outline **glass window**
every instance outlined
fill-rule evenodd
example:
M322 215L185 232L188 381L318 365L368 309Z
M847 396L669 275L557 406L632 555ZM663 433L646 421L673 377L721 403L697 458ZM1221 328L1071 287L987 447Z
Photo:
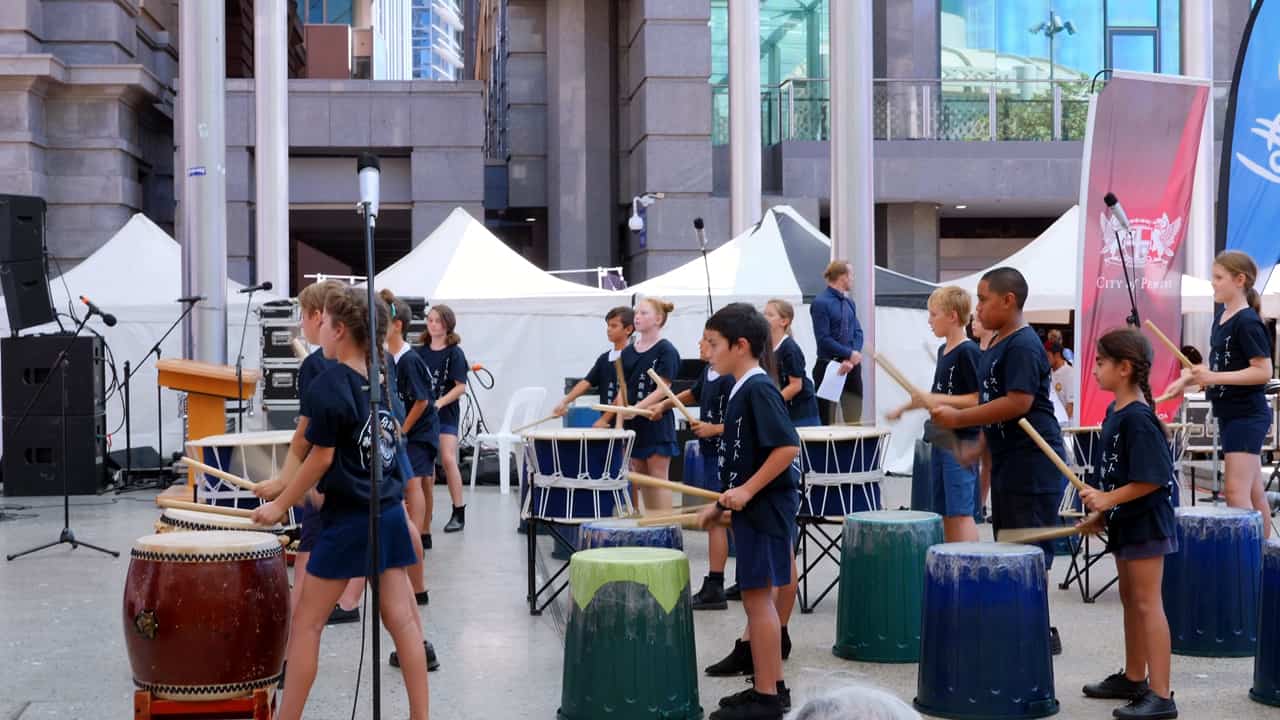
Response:
M1157 71L1156 40L1155 31L1112 31L1111 36L1111 68L1118 70L1126 70L1138 72L1153 72Z
M1181 43L1180 20L1181 0L1160 0L1160 72L1172 74L1181 74Z
M350 25L352 22L352 0L326 0L327 5L326 12L326 22L333 24L346 24Z
M1158 15L1159 11L1157 0L1110 0L1107 4L1107 24L1111 27L1155 27L1158 23Z
M941 74L944 79L976 79L1039 80L1048 79L1051 61L1056 79L1088 78L1103 66L1104 47L1103 0L942 0L940 8Z

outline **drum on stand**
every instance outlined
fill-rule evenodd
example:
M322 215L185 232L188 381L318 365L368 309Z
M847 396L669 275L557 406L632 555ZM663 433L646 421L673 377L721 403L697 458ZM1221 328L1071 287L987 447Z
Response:
M884 458L890 441L890 429L865 426L815 426L796 428L800 439L801 498L797 519L799 534L799 549L797 553L798 595L802 614L809 614L839 584L839 575L810 603L809 575L825 559L840 567L841 529L846 515L856 512L880 510ZM810 543L817 546L818 554L810 559Z
M160 534L175 532L188 532L226 530L270 533L279 537L285 534L285 525L263 526L255 524L248 518L236 517L177 508L165 508L155 524L155 533Z
M262 482L277 476L283 467L288 454L293 434L293 430L274 430L223 434L192 440L187 443L189 455L207 465L244 478L252 482ZM197 502L252 510L262 503L251 491L240 488L212 475L193 469ZM294 534L303 517L304 507L300 505L290 509L284 521L284 526ZM290 546L287 550L291 563L294 549Z
M282 673L289 627L289 584L281 546L274 536L259 532L199 531L142 536L134 544L123 596L123 629L135 686L162 699L194 701L223 700L247 695L277 683Z
M526 467L528 471L528 492L524 500L521 516L526 520L527 557L527 596L531 614L538 615L568 584L559 580L569 566L565 563L540 586L536 585L537 539L539 526L549 529L554 547L561 547L571 553L576 549L578 525L587 522L634 514L627 476L635 435L633 431L602 428L565 428L536 430L525 434ZM546 593L550 593L544 602L539 599Z

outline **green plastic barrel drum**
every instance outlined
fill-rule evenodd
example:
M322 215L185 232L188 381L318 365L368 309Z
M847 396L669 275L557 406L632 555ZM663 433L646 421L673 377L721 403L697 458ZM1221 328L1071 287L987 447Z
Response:
M832 650L836 656L851 660L892 663L919 662L920 653L921 606L925 560L928 548L943 541L942 518L934 513L915 511L871 511L848 514L844 522L838 602L836 642Z
M580 551L573 555L569 567L572 602L566 633L561 705L556 716L562 720L699 720L704 716L698 697L696 658L687 555L675 549L645 547L615 547Z

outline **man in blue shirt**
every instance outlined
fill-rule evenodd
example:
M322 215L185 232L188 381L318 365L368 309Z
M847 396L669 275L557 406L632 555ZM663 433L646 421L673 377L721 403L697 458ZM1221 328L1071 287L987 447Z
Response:
M862 391L861 365L863 340L863 332L857 317L856 306L848 296L852 281L852 267L847 260L834 260L828 265L823 275L829 285L813 299L810 309L817 345L817 356L813 372L815 387L821 386L828 364L832 361L840 362L840 374L845 375L845 383L838 409L835 403L819 399L820 416L825 424L831 425L841 422L853 424L861 421Z

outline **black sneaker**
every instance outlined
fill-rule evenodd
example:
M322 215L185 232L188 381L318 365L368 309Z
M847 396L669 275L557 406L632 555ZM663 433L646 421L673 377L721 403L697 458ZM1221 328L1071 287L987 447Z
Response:
M1145 694L1148 689L1148 684L1146 680L1134 681L1127 678L1123 669L1107 677L1100 682L1086 685L1082 688L1082 692L1087 697L1099 699L1114 699L1129 700Z
M725 699L732 699L733 704L721 707L709 715L709 720L781 720L785 713L780 696L776 695L766 695L758 692L753 688L749 688L746 692L736 694Z
M455 506L453 510L452 516L444 528L444 532L449 533L457 532L463 530L465 526L465 506Z
M1062 655L1062 644L1058 629L1055 627L1050 627L1049 632L1049 643L1052 656Z
M424 550L428 550L432 549L432 537L431 533L426 533L421 535L421 540Z
M754 668L751 654L749 641L735 640L734 648L726 658L704 669L707 675L715 677L727 677L752 674Z
M781 655L783 660L787 660L791 654L792 642L787 628L784 624L781 628Z
M705 578L701 589L691 598L692 610L723 610L728 608L722 581L714 581L709 577Z
M335 625L359 622L360 618L359 609L345 610L336 604L325 625Z
M429 591L425 590L423 591L414 593L417 605L421 606L425 606L429 604Z
M725 596L727 600L737 601L741 601L741 592L738 584L736 583L725 589Z
M1157 720L1178 718L1178 711L1171 691L1169 699L1161 698L1148 688L1142 695L1131 700L1128 704L1113 711L1113 716L1125 720Z
M790 711L792 706L790 689L785 685L785 681L777 681L777 695L782 705L784 711ZM725 697L719 701L720 707L729 707L735 704L740 704L746 700L750 695L750 690L754 688L749 688L748 690ZM749 685L754 685L754 676L749 676L746 680Z
M433 672L439 669L440 665L436 654L434 648L430 642L424 640L424 647L426 655L427 666L428 672ZM399 668L400 665L397 653L393 650L389 659L389 664L393 667Z

